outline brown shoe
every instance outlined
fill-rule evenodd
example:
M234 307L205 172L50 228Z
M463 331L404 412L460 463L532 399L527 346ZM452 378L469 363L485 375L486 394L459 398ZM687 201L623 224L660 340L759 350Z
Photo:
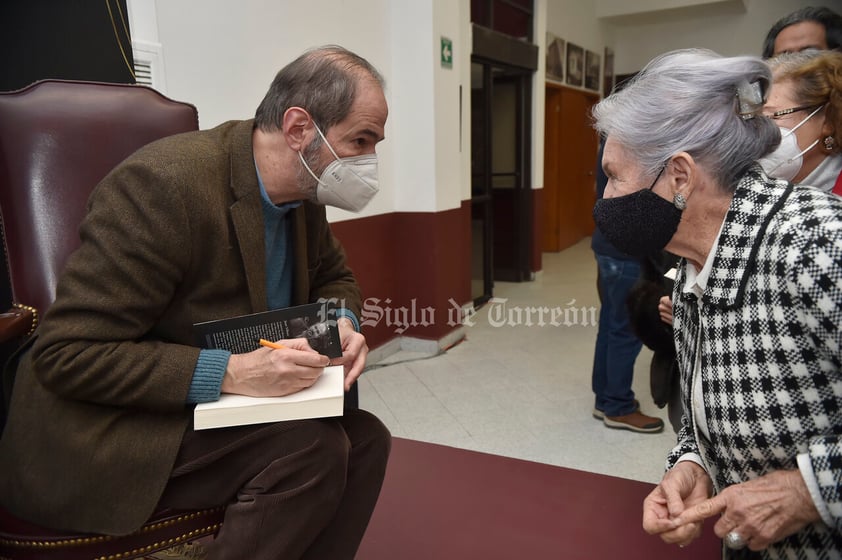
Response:
M657 433L662 431L665 423L659 418L648 416L642 413L639 410L626 415L613 417L605 416L603 421L606 426L612 428L629 430L642 433Z
M605 417L604 411L600 410L595 405L592 412L593 417L598 420L603 420ZM640 407L640 402L636 399L634 401L635 411L639 411Z

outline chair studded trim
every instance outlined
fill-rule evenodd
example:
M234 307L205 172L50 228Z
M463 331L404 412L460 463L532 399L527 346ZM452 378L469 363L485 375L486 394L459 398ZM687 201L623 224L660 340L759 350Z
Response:
M121 536L99 535L74 535L59 533L53 533L43 536L13 529L0 528L0 560L11 560L50 557L54 554L56 558L91 558L95 560L126 560L142 557L148 554L208 536L216 534L222 525L223 507L175 514L149 521L134 533Z
M38 323L39 319L38 312L34 307L18 303L13 303L12 306L19 309L29 312L31 315L31 326L29 330L25 336L29 336L36 330Z

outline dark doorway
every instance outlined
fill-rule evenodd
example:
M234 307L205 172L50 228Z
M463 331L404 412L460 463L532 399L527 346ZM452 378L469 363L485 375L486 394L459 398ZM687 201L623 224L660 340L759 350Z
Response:
M471 18L473 33L471 77L472 191L471 203L472 225L472 297L476 306L491 299L495 281L522 281L532 279L530 261L535 243L532 227L531 166L531 119L532 77L537 68L538 48L532 42L534 0L471 0Z
M486 300L491 297L494 281L522 281L530 279L529 259L531 246L530 211L529 135L530 125L529 111L531 71L475 57L472 63L472 192L473 242L473 296L475 300Z
M132 48L128 24L127 0L110 0L95 2L76 2L44 0L0 2L0 65L3 69L0 79L0 90L16 90L42 79L60 79L102 81L120 83L135 83Z
M531 180L531 120L532 78L537 60L537 47L475 25L471 73L472 192L472 296L475 304L483 303L492 297L494 281L522 281L531 279L530 258L533 246Z

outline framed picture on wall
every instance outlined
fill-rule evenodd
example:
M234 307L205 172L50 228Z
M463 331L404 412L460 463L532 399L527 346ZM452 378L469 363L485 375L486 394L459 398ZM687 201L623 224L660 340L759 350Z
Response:
M599 91L600 87L601 61L601 55L587 49L585 57L585 87L590 90Z
M584 48L569 42L568 41L566 55L566 80L567 84L577 86L582 86L583 82L584 68Z
M563 81L564 76L565 40L562 39L550 33L547 33L546 76L549 80Z
M603 95L606 97L611 94L614 84L614 52L612 48L606 47L605 50L605 55L603 75Z

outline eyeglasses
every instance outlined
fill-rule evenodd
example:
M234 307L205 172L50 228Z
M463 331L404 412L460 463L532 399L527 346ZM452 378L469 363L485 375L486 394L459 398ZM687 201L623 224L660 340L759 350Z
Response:
M791 114L796 112L815 109L822 106L824 104L818 104L820 105L801 106L779 110L768 115L765 116L776 120L780 118Z

